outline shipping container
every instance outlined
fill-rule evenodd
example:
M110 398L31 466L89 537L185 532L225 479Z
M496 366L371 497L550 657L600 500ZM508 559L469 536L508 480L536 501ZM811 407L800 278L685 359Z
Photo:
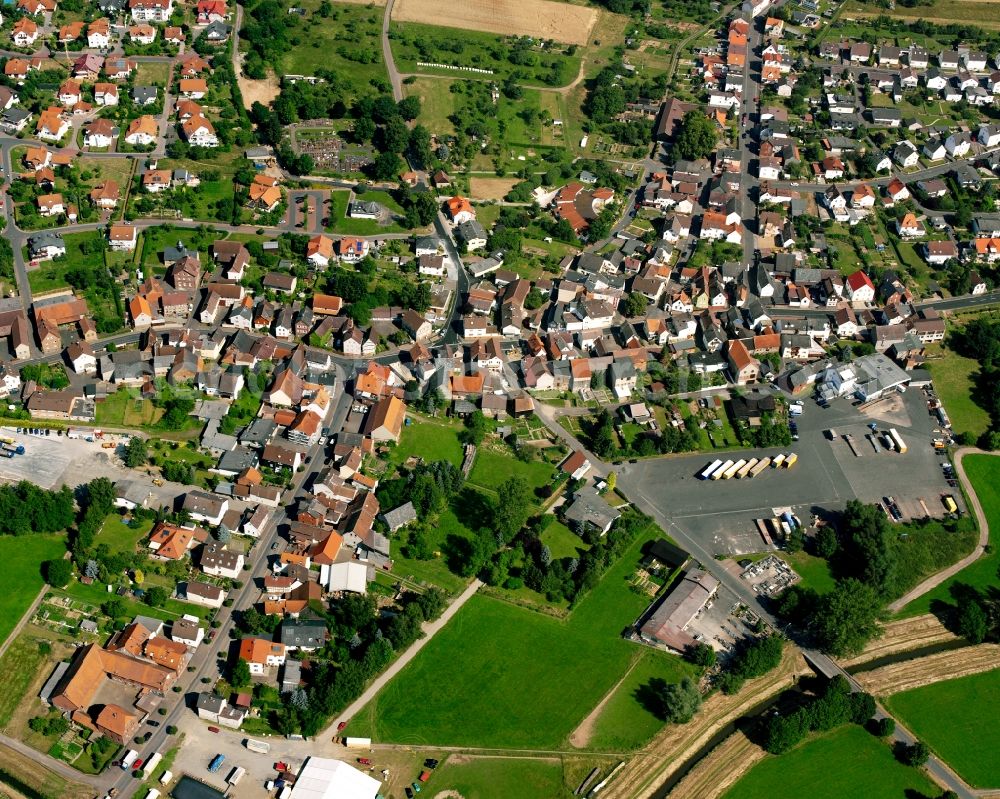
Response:
M740 459L732 464L722 475L723 479L728 480L735 476L737 473L746 463L746 459Z
M958 508L956 503L953 497L947 494L943 499L944 504L947 510L951 513L957 512Z
M758 462L758 458L751 458L736 474L737 479L742 479L746 477L756 465Z
M220 753L215 756L210 763L208 767L209 772L213 773L218 772L225 760L225 755Z
M895 448L899 453L904 454L907 452L907 446L900 435L895 428L889 430L889 434L894 442Z
M236 786L244 776L246 772L245 768L237 766L230 773L226 781L230 786Z
M722 464L722 460L715 460L703 469L698 475L699 479L705 480L709 479L715 470Z
M780 468L784 462L785 458L785 454L779 454L772 460L771 464L772 468Z
M365 737L344 737L344 744L349 748L371 748L371 738Z
M758 462L749 473L749 477L753 478L757 476L771 465L771 461L770 457L765 457Z
M793 453L789 453L782 464L784 468L790 468L795 465L798 459L797 454Z
M270 750L270 744L266 742L254 739L248 738L243 743L248 750L260 753L268 753Z
M143 777L148 778L162 759L162 755L158 752L156 752L147 759L143 766Z
M727 460L720 465L712 474L710 479L714 480L718 480L722 478L723 474L733 465L734 461L732 460Z

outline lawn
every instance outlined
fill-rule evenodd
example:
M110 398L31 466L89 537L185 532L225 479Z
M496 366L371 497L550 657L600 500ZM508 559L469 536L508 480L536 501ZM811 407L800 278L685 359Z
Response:
M77 160L77 166L80 171L81 179L90 186L95 186L109 179L117 182L123 191L130 178L132 171L133 159L117 158L100 158L83 156Z
M61 535L50 535L33 534L18 537L0 536L0 560L4 565L8 583L0 600L0 643L6 640L17 623L28 609L44 583L40 569L43 561L61 557L66 551L65 537Z
M515 458L510 451L499 451L484 445L478 449L475 462L469 476L469 483L490 490L495 490L510 477L517 476L523 477L532 490L552 482L554 475L554 467L545 460L533 460L529 462L523 462Z
M640 650L620 636L623 627L632 622L647 604L647 598L632 591L628 582L641 556L642 545L660 533L651 530L640 535L566 619L559 620L485 596L475 595L417 656L349 725L348 735L371 736L380 742L495 747L552 748L562 746L569 735L621 678ZM636 702L630 712L616 713L632 725L647 712Z
M153 525L152 519L135 520L133 525L126 524L118 513L113 513L106 518L95 539L95 545L105 544L111 552L131 553L135 551L137 543L148 535Z
M458 438L459 427L445 420L410 416L410 425L404 426L399 444L393 448L389 459L392 464L400 464L413 455L419 457L428 463L443 460L449 461L456 466L461 466L463 459L463 446Z
M811 799L842 799L846 797L864 797L868 799L898 799L905 796L937 796L940 792L919 770L901 764L895 759L889 747L857 725L846 725L826 734L811 739L781 756L769 756L755 766L724 795L724 799L772 799L776 796L802 797L807 796Z
M156 423L163 414L163 410L155 407L150 399L137 399L130 390L124 389L111 394L96 404L96 421L98 425L106 425L144 427L149 427Z
M170 72L170 65L166 63L154 62L143 62L138 65L136 72L135 85L151 85L166 86Z
M492 799L496 797L518 797L522 799L550 799L573 795L564 785L562 764L556 758L517 759L478 757L472 758L452 756L434 772L425 787L436 795L446 791L456 792L466 799Z
M835 587L835 580L827 560L802 551L795 553L781 552L778 556L787 561L797 574L802 578L801 582L803 586L814 589L820 594L827 593Z
M991 788L1000 785L1000 759L995 755L1000 744L1000 715L998 705L1000 694L1000 669L941 682L896 694L886 699L887 708L974 787Z
M979 370L979 363L973 359L963 357L939 344L928 345L928 358L926 365L933 378L934 387L946 410L956 433L970 432L977 437L988 428L990 420L988 412L974 401L973 396L975 391L974 378ZM941 358L934 358L935 354L941 354Z
M639 652L638 662L616 689L598 716L588 748L615 752L628 751L642 747L663 727L663 722L643 705L639 698L645 686L657 679L672 683L693 672L692 668L681 660L652 650L646 649Z
M898 615L906 617L921 615L935 610L943 604L952 605L955 600L951 592L953 587L960 584L970 586L983 591L996 587L998 570L1000 566L1000 549L996 545L1000 524L1000 458L992 455L970 455L963 459L963 465L984 512L991 529L990 542L992 546L984 555L950 579L907 605Z
M549 547L552 557L557 560L568 557L578 557L581 550L586 550L590 548L579 536L574 533L553 515L548 517L548 523L541 534L540 539L543 544Z

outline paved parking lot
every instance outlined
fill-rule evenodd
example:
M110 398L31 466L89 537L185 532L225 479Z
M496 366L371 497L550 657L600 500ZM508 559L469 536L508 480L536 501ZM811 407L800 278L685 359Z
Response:
M622 466L618 482L626 495L635 494L656 506L677 525L703 540L712 551L722 554L743 554L766 549L753 524L753 519L772 515L773 508L790 506L805 523L815 514L839 509L855 498L867 503L878 502L885 494L895 497L905 518L927 515L944 515L941 497L949 492L960 502L960 494L947 486L939 462L946 459L931 448L937 421L928 414L923 393L912 388L903 395L896 395L866 415L843 399L824 409L807 399L805 412L798 420L800 439L787 449L747 450L732 454L731 458L772 456L788 450L798 453L798 463L790 469L767 470L753 480L703 481L695 476L704 466L724 454L703 453L655 459ZM895 427L909 447L906 455L887 451L875 452L864 436L870 421L882 428ZM852 433L863 456L855 457L841 435ZM838 438L831 442L825 432L833 428Z
M46 489L56 488L64 484L74 488L98 477L107 477L114 481L125 479L138 481L147 487L156 499L152 504L173 505L175 498L186 491L187 487L180 484L165 482L163 486L155 486L148 474L126 468L120 459L121 449L104 449L101 445L105 442L119 442L120 436L106 435L104 441L87 442L83 439L70 439L65 436L57 436L54 430L50 436L18 434L15 427L2 427L0 435L11 438L25 447L25 454L8 459L0 458L0 482L14 482L28 480Z

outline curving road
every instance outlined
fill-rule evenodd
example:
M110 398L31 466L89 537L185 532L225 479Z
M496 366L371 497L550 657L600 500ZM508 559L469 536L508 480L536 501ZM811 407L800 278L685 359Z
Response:
M889 605L888 611L895 614L912 601L929 592L977 560L984 554L989 543L989 524L978 497L966 474L963 463L964 456L971 454L992 454L974 447L964 447L954 451L954 461L955 469L976 519L979 530L979 540L973 552L949 567L929 577L902 597Z

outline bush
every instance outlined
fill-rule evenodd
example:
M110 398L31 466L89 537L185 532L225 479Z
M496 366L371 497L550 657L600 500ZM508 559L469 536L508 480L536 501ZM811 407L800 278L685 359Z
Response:
M44 561L43 566L43 575L46 583L55 587L62 587L68 584L72 576L72 567L71 562L62 558Z
M898 751L898 757L900 761L906 765L917 767L923 766L928 760L930 756L930 751L928 746L923 742L918 740L914 744L901 746Z
M885 738L892 736L895 732L896 728L896 723L893 717L886 717L875 719L873 723L874 732L878 737Z

